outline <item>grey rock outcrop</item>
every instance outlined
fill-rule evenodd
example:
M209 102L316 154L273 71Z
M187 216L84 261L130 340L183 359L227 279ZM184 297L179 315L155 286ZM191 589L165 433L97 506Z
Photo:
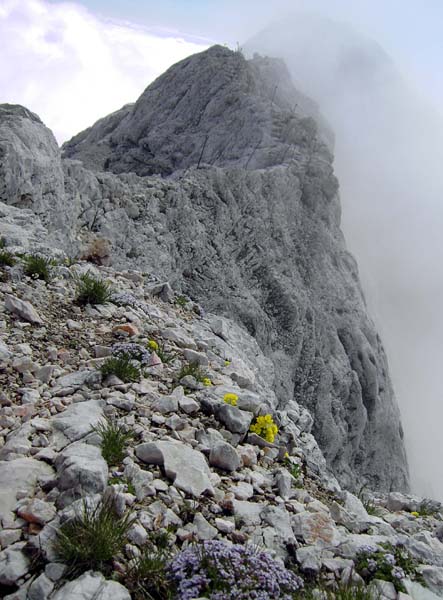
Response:
M42 222L54 228L66 226L66 207L64 207L64 178L60 150L53 134L42 122L38 116L22 106L3 103L0 107L0 201L17 207L30 209L41 218Z
M340 227L340 207L337 181L333 172L330 139L323 122L319 129L280 60L257 58L247 62L242 55L217 46L177 64L146 89L137 102L100 121L64 146L63 170L65 214L70 230L86 240L95 235L110 240L113 264L125 268L131 265L154 274L216 314L229 316L251 333L274 366L254 376L266 377L276 392L278 407L283 410L295 401L312 412L313 431L329 466L342 484L354 489L363 482L375 488L403 490L409 486L401 425L382 344L366 309L355 261L346 249ZM254 384L245 370L240 382L253 391Z

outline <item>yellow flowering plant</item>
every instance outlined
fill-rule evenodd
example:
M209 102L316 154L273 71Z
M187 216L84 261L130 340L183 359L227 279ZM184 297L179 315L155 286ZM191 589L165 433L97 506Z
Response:
M212 386L212 382L210 378L206 377L204 378L203 378L202 382L204 386L208 387Z
M223 398L224 402L233 406L235 406L237 405L238 397L236 394L232 393L226 393Z
M224 364L227 368L228 367L230 366L231 362L232 361L226 360L225 359Z
M416 518L420 516L419 512L415 511L412 511L410 514L415 517L416 517Z
M147 345L149 349L155 352L158 352L159 348L159 344L153 339L150 339Z
M276 424L275 424L271 415L267 414L268 415L258 416L253 424L251 424L250 429L251 432L255 433L269 442L273 443L278 432L278 428Z

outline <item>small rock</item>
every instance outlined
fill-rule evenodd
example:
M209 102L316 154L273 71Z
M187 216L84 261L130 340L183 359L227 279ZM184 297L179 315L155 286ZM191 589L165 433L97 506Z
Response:
M138 458L148 464L154 464L163 466L167 477L171 479L178 488L197 497L206 491L213 494L213 487L210 480L210 471L203 454L180 442L158 441L160 442L142 444L136 447L135 451Z
M58 589L51 599L52 600L108 600L112 598L112 600L131 600L131 597L127 589L117 582L105 579L101 573L89 571L73 581L68 582Z
M67 447L63 452L59 454L56 460L56 465L58 476L58 488L67 492L66 496L72 499L88 494L100 493L104 491L107 485L108 475L108 467L102 456L100 449L94 446L79 442L75 442Z
M166 414L172 412L176 412L178 409L178 401L177 397L171 394L170 396L161 396L154 401L151 406L153 410L162 414Z
M123 334L132 337L140 335L138 328L134 325L130 323L126 323L124 324L118 325L113 328L113 332Z
M248 483L244 482L239 482L236 486L232 486L230 489L234 494L235 498L239 500L248 500L254 495L254 491L253 486Z
M200 407L199 403L194 399L188 396L184 396L178 400L179 406L181 410L187 414L193 414L199 411Z
M219 442L212 447L209 456L209 461L210 465L231 472L237 470L240 466L241 463L240 458L235 448L226 442Z
M218 530L223 533L228 534L232 533L235 529L235 523L232 521L226 519L220 518L216 518L215 520L215 524Z
M175 295L168 281L163 283L159 283L149 288L149 293L153 296L157 296L165 302L172 303L174 302Z
M54 588L54 582L49 579L43 572L32 582L29 588L27 598L30 600L47 600Z
M208 366L209 362L206 354L187 348L183 349L183 355L188 362L202 366Z
M24 542L18 542L0 552L0 584L8 586L12 586L13 585L26 574L31 567L31 563L28 557L23 552Z
M38 498L33 498L28 504L17 511L17 514L26 521L30 523L35 523L42 525L50 521L55 517L56 513L54 505Z
M216 413L217 418L225 425L228 430L234 433L244 434L248 432L253 417L252 413L238 409L237 407L224 403L217 408Z
M217 529L210 524L204 517L201 513L197 513L194 518L193 523L193 529L196 533L199 540L203 541L208 540L212 540L217 534Z
M43 321L34 307L30 302L21 300L13 295L7 294L5 296L5 308L22 319L36 325L42 325Z

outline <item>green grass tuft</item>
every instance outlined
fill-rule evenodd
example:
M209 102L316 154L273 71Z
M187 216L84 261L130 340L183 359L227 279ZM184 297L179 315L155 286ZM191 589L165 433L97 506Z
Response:
M120 379L124 383L136 382L140 380L142 374L140 368L133 362L129 356L125 355L124 356L110 357L101 367L102 378L105 378L110 375L114 375Z
M76 302L81 305L84 306L88 304L95 305L103 304L109 301L111 293L111 290L109 284L99 278L94 276L89 273L84 273L77 278L76 283Z
M122 426L111 420L107 419L107 420L99 422L96 426L92 428L101 438L101 443L100 445L103 457L105 459L109 466L118 465L122 462L125 457L125 448L128 442L133 438L133 434L130 432L125 432Z
M95 508L89 506L84 501L82 514L73 518L62 524L57 533L53 548L58 561L62 562L68 566L70 576L77 576L81 573L89 570L100 571L106 575L112 573L112 563L123 550L127 540L127 532L135 520L129 513L120 518L116 513L112 501L108 500L101 503Z
M378 600L380 596L373 587L369 588L365 584L345 583L339 583L337 589L335 589L333 593L329 591L327 596L328 600Z
M44 282L49 282L51 278L51 270L52 262L51 260L39 255L27 255L23 257L24 269L24 273L28 276L36 279L40 279L46 281Z
M207 373L196 363L189 363L182 366L178 374L177 379L179 381L187 376L191 376L198 381L202 383L205 378L207 377Z
M126 583L133 593L133 597L137 600L172 600L175 596L175 592L168 576L167 567L171 557L171 542L168 532L160 532L151 533L147 542L142 549L140 556L134 558L132 566L129 571Z
M7 266L12 267L16 262L14 255L10 252L6 250L1 250L0 253L0 267Z

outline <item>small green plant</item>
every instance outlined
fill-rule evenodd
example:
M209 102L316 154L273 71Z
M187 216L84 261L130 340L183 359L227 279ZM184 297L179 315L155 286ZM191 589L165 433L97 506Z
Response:
M125 457L125 448L128 442L133 438L133 434L130 432L126 432L121 425L119 425L114 421L109 419L100 422L92 428L101 438L101 443L100 445L103 457L105 459L109 466L120 464Z
M183 295L180 295L176 297L175 302L178 306L182 307L182 308L186 306L186 305L189 301L187 297Z
M420 517L424 517L435 516L439 513L441 506L436 506L434 502L429 500L424 499L420 504L418 508L418 512Z
M374 516L378 516L379 511L379 507L376 506L370 497L367 497L365 493L366 485L363 485L358 492L357 497L359 498L368 514Z
M15 264L16 260L13 254L10 252L6 250L1 249L0 252L0 267L2 267L6 266L11 267Z
M337 587L333 592L329 590L327 592L327 596L328 600L377 600L380 598L380 594L373 588L371 588L362 583L358 584L350 582L342 583L344 582L338 582Z
M88 304L94 305L103 304L109 301L111 293L111 290L109 284L99 278L94 276L87 272L79 276L76 281L76 301L79 305L84 306Z
M182 366L179 373L177 377L178 381L182 379L187 376L192 376L197 382L203 383L207 377L207 373L202 369L198 363L189 363Z
M300 477L301 473L301 467L299 464L295 463L292 463L288 465L288 468L291 474L296 480Z
M148 347L150 350L155 352L162 362L164 364L170 364L175 357L173 354L166 352L164 346L161 342L156 339L151 339L148 343Z
M81 514L62 524L57 533L53 548L58 560L68 566L70 576L76 576L85 571L97 570L108 576L112 571L112 563L123 550L127 540L127 534L135 519L128 513L120 518L116 513L113 502L109 500L105 500L95 507L91 507L85 500Z
M34 254L24 256L23 260L24 266L24 273L28 276L36 279L40 279L46 282L49 282L51 278L51 271L52 261L40 255Z
M130 480L126 478L122 478L117 476L112 476L114 477L110 477L108 481L108 485L124 484L127 488L127 492L135 496L136 492L135 488L133 484Z
M198 507L195 501L185 499L183 504L180 510L180 517L184 524L191 523L194 519L195 516L198 511Z
M393 545L389 543L380 544L381 549L369 546L362 547L357 554L355 563L358 574L362 576L367 584L374 579L379 579L393 583L397 591L405 591L402 581L406 576L412 580L421 581L421 576L417 569L417 564L405 547L400 544Z
M175 592L171 584L171 580L168 574L167 568L171 558L171 544L167 530L151 533L151 534L140 555L134 558L128 573L128 578L126 583L133 593L133 597L137 600L172 600L175 596Z
M101 367L101 373L103 378L113 375L125 383L138 382L141 377L141 368L128 356L120 356L116 357L111 357L107 359Z

